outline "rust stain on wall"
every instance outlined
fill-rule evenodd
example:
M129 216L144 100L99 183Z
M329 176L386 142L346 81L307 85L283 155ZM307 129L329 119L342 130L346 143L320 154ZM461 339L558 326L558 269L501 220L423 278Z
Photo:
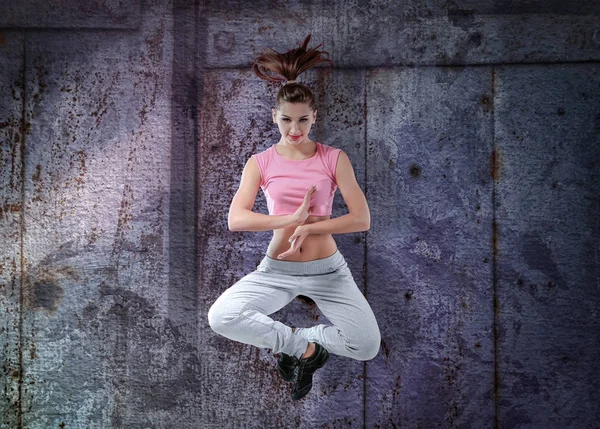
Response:
M34 173L32 174L33 190L32 202L39 202L43 201L44 191L44 183L42 179L42 168L40 164L37 164Z
M117 227L115 232L112 256L117 258L117 260L124 242L124 228L130 223L133 218L132 212L133 192L131 185L125 184L122 197L121 204L118 215Z
M142 107L139 113L140 121L140 126L146 123L148 112L156 106L157 94L161 84L160 79L161 74L157 72L160 68L163 58L165 27L165 20L161 19L160 24L155 30L153 34L144 39L144 48L143 52L146 53L140 57L140 60L145 67L144 71L140 73L140 81L134 83L134 88L141 84L145 89ZM147 86L152 85L152 87Z
M10 172L8 188L14 190L20 190L21 180L20 174L21 172L20 149L21 145L21 133L19 132L21 127L20 121L13 117L9 117L6 121L0 123L0 129L2 133L0 138L4 138L6 144L0 145L0 171L5 171L10 163Z
M491 158L491 176L494 181L498 181L501 165L501 159L500 154L498 150L494 148L492 151Z
M385 341L382 338L381 343L381 347L384 353L386 359L388 359L390 354L390 350Z
M489 96L488 95L484 95L480 97L480 103L485 111L488 112L490 112L491 111L493 107L493 103L491 101Z
M5 213L16 213L20 212L21 208L21 204L13 203L14 204L7 203L1 206L0 207L0 220L4 217Z
M78 191L80 191L83 185L84 177L87 172L86 161L88 154L83 150L79 150L74 153L71 158L70 166L73 166L75 159L78 164L80 170L80 174L74 178L76 185Z

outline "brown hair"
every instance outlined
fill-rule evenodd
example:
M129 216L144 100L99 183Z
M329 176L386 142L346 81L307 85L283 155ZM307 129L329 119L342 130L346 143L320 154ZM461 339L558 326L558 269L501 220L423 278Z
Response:
M333 63L329 58L329 53L325 51L320 51L316 50L323 44L308 50L306 48L311 37L310 33L305 39L302 46L290 50L284 53L280 53L272 49L265 50L256 58L251 70L261 79L271 82L280 82L286 80L294 80L303 72L311 68L320 63L329 63L331 66L328 72L325 76L328 76L333 70ZM308 103L311 110L315 110L315 101L313 93L309 87L301 83L297 83L286 84L281 87L277 94L275 107L278 111L282 102L301 103ZM283 77L277 77L271 76L264 72L268 69L278 74Z

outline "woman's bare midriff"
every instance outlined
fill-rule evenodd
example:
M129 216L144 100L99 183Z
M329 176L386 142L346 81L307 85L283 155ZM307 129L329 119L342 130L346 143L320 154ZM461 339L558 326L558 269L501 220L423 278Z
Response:
M337 245L331 234L308 234L294 254L285 257L280 261L288 261L303 262L326 258L334 254L337 250ZM278 255L285 252L290 249L291 244L288 240L295 230L297 226L291 226L279 229L273 231L273 236L267 250L267 256L276 259ZM330 219L330 216L309 216L303 225Z

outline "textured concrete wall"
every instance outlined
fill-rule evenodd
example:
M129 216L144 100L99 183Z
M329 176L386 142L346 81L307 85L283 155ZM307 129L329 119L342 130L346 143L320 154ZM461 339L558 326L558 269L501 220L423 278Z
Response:
M140 3L122 2L129 22L143 21L139 27L123 28L120 17L114 30L101 2L97 2L99 21L88 11L89 21L106 29L10 30L2 31L2 110L2 154L1 235L11 246L2 250L1 315L7 337L2 336L3 362L3 376L2 423L6 428L101 427L163 426L162 421L174 423L185 414L188 404L174 402L183 380L190 380L179 352L190 347L167 316L170 170L170 103L173 55L171 4L161 1ZM79 22L78 13L71 21L69 11L81 11L74 2L56 10L65 22ZM17 26L26 18L31 27L43 26L24 4Z
M599 318L600 166L600 10L596 4L495 2L310 2L154 1L46 3L0 1L0 328L1 366L0 427L157 428L317 427L594 428L600 418ZM360 362L332 355L307 398L297 403L289 399L289 384L279 379L271 351L227 340L211 331L205 315L213 301L263 258L270 232L228 232L227 211L248 156L277 142L279 135L269 115L278 86L263 83L248 70L253 56L266 46L285 52L309 34L329 52L337 70L325 79L317 69L300 76L318 96L318 121L312 138L347 151L371 210L371 230L334 236L377 317L382 331L381 353L372 361ZM297 300L271 316L293 326L307 326L327 320L311 302ZM334 218L348 212L339 191L334 199ZM268 213L261 191L254 210Z

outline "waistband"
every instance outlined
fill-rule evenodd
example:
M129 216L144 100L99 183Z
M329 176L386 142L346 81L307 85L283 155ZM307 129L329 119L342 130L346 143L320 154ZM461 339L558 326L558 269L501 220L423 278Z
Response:
M338 250L333 254L326 258L309 261L290 261L280 260L272 258L267 255L261 261L257 268L266 268L270 271L290 275L316 275L330 273L348 265L340 251Z

